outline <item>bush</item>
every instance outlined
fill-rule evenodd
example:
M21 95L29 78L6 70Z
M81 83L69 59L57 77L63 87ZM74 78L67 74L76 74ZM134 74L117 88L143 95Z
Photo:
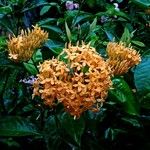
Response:
M149 128L150 122L150 78L149 74L150 68L150 45L149 41L150 25L150 2L147 0L91 0L74 1L58 0L53 1L45 0L2 0L0 4L0 69L1 73L0 78L0 146L4 149L18 149L18 150L35 148L39 150L76 149L104 150L119 149L137 149L150 150L150 144L149 140L150 136Z

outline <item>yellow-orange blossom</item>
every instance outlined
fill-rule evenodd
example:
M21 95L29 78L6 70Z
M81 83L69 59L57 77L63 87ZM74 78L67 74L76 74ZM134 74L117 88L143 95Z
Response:
M141 58L139 54L131 47L127 47L122 43L109 42L106 49L109 57L106 61L96 52L95 48L92 47L83 43L79 46L78 44L74 46L70 44L64 49L57 59L47 60L43 62L40 66L40 71L34 84L34 89L33 96L37 95L41 97L47 105L52 106L56 104L56 100L64 105L65 110L75 117L79 117L84 111L88 110L97 111L99 108L99 104L103 103L107 97L107 93L112 84L111 80L111 76L116 75L120 75L125 73L132 67L140 62ZM20 35L12 37L8 42L9 58L16 62L20 62L29 60L32 56L36 48L40 47L43 42L47 40L48 36L48 33L43 31L40 27L34 26L33 30L24 31L22 30ZM63 56L64 61L59 61Z
M27 31L22 30L20 35L16 36L18 37L14 36L13 37L9 39L8 43L8 47L9 57L10 59L16 62L20 62L29 60L32 56L36 48L39 48L42 44L44 42L48 39L48 33L43 30L40 27L36 26L32 26L35 28L31 30L28 29Z
M55 105L55 101L56 99L64 105L65 110L75 117L79 117L84 111L89 110L95 111L99 109L99 104L103 103L107 96L107 92L111 85L110 73L110 69L107 64L100 55L96 52L95 48L91 47L83 43L81 46L73 46L70 44L65 48L58 58L65 54L66 63L62 62L57 59L54 59L47 61L40 65L40 73L38 74L38 78L34 85L34 95L39 95L44 101L47 105L51 106Z
M108 59L107 61L110 67L111 67L112 73L112 74L117 75L121 75L127 72L128 72L129 69L134 66L140 63L141 59L140 55L136 50L131 47L126 47L122 42L118 43L113 42L109 42L107 46Z

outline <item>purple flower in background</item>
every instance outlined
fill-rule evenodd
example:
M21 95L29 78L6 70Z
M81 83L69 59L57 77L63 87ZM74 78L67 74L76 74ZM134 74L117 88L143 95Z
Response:
M74 8L74 6L73 1L67 1L65 5L66 5L66 9L69 10L73 10Z
M79 4L77 3L73 3L73 1L67 1L65 5L66 5L66 9L68 10L72 10L77 9L79 8Z
M22 83L33 85L33 84L36 80L37 79L33 76L29 76L31 77L25 78L20 80L20 82L24 82Z

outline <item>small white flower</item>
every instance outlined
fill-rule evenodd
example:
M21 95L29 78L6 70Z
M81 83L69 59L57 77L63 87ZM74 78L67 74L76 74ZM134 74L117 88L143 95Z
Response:
M77 9L79 8L79 4L78 3L74 3L74 8Z
M115 10L118 11L119 11L121 10L117 7L119 7L118 3L113 3L114 7L115 5Z

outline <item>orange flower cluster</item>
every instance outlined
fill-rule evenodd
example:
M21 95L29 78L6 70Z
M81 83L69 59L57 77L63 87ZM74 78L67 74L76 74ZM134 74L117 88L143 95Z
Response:
M13 37L9 39L8 44L9 58L16 62L22 61L26 61L30 59L31 58L33 54L35 49L41 46L41 44L47 40L48 38L48 33L43 31L40 27L36 26L32 26L35 28L31 30L28 29L27 31L22 30L20 35L16 36L18 37L14 36Z
M132 67L140 63L141 59L140 54L135 50L131 47L125 47L125 45L124 44L120 42L119 44L114 42L109 42L107 46L107 52L109 57L107 61L109 65L111 68L113 74L116 75L120 75L125 73Z
M107 64L100 55L96 52L95 48L91 47L83 43L81 46L72 46L70 43L67 48L64 48L63 52L59 55L58 59L53 59L45 62L40 65L40 72L38 76L37 80L34 85L34 95L40 95L47 105L52 106L55 104L56 99L64 105L65 110L75 117L79 117L84 111L89 110L95 111L99 110L99 104L103 103L107 95L108 90L111 85L110 73L110 69ZM61 57L64 56L67 61L66 65L64 62L57 60Z
M44 63L40 65L40 69L39 71L40 73L36 76L38 76L37 80L34 83L34 89L33 96L36 95L42 96L41 97L44 101L45 99L45 104L52 106L55 105L55 101L59 92L57 91L62 91L63 88L65 88L65 83L68 75L69 69L67 69L67 67L65 63L56 59L51 59L53 60L48 60L44 61Z

